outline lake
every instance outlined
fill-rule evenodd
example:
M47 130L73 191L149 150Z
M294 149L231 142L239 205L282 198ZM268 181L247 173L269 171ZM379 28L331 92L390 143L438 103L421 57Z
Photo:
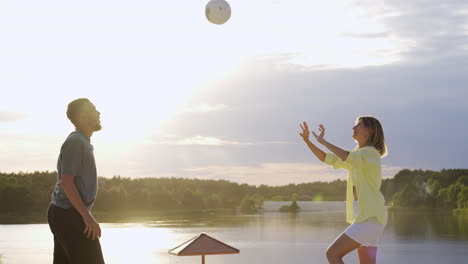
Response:
M216 213L181 215L162 219L157 217L126 223L101 223L102 233L101 243L107 264L139 263L137 264L201 263L201 257L197 256L180 257L168 254L169 250L203 232L240 250L240 254L213 256L206 256L206 264L251 264L276 264L293 263L297 264L326 263L325 251L328 246L347 226L344 220L344 202L298 202L302 212L295 214L277 212L278 208L289 202L266 202L262 213L251 215L227 213ZM447 211L390 211L388 225L380 244L378 255L378 263L386 264L403 263L421 264L434 263L466 263L468 258L468 218L454 215ZM0 225L0 252L2 264L17 264L32 263L39 264L52 263L53 242L51 233L47 224L31 224L29 225ZM358 263L357 256L354 252L344 258L345 263Z

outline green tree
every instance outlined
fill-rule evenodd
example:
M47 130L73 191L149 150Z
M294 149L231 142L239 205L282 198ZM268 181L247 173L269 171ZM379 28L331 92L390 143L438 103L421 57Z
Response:
M257 187L245 184L239 184L223 180L203 180L176 178L142 178L134 179L118 176L110 178L99 178L99 191L94 210L110 211L129 210L137 209L142 210L156 210L189 209L199 210L207 208L236 208L244 203L248 203L246 197L252 200L255 208L259 208L264 200L276 200L280 201L293 200L308 200L341 201L345 199L347 181L339 180L328 182L316 182L278 186L272 186L262 185ZM398 171L394 178L383 179L381 189L387 202L400 206L415 207L428 207L461 208L466 207L466 187L468 183L468 169L449 169L440 171L420 170L405 170ZM0 173L0 213L43 213L50 202L50 197L57 179L57 172L36 172Z
M448 189L448 199L450 208L456 208L457 206L458 195L463 189L464 187L465 186L460 183L457 183L450 185Z
M457 183L459 183L465 186L468 186L468 175L464 175L462 176L457 178L456 184Z
M461 190L457 195L457 202L458 208L468 208L468 186L464 186Z
M426 189L427 185L419 175L414 177L411 182L407 184L401 191L396 193L393 197L393 201L394 205L398 206L409 207L419 207L424 206L428 196L428 194Z
M256 204L254 198L249 196L245 196L247 197L244 197L240 205L240 211L244 213L255 213L258 211L258 207L257 209Z
M442 188L440 189L439 189L437 197L438 205L441 206L450 206L450 198L448 194L448 188Z
M299 211L300 209L300 208L297 203L296 200L293 200L290 205L286 205L282 206L279 210L281 211L279 212L290 212L295 213Z
M183 195L181 202L181 206L184 208L189 209L200 209L204 208L203 198L202 197L201 193L197 192L193 192L189 190L186 190Z
M464 186L465 185L458 183L450 185L448 188L443 188L439 190L438 197L439 204L444 207L449 208L456 208L457 206L458 198L458 194L463 190Z
M26 187L20 186L8 186L3 188L0 194L0 211L9 212L23 212L33 207L33 200L30 196L30 193Z

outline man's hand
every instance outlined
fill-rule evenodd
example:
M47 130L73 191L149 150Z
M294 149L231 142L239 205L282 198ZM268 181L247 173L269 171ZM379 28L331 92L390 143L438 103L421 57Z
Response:
M79 192L74 181L75 176L66 174L62 174L62 179L61 186L65 192L68 198L74 207L82 217L85 224L85 228L83 232L87 237L88 239L92 239L94 240L101 237L101 230L99 225L86 207L81 199Z
M91 214L91 212L84 217L83 218L85 225L84 233L88 239L90 239L94 240L101 237L101 229L99 225Z

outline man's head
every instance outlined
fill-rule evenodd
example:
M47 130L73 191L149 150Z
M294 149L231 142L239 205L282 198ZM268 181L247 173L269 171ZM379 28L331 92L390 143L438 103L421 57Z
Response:
M90 101L89 99L85 98L80 98L73 101L68 104L67 112L67 116L77 129L88 131L92 133L93 132L98 131L102 129L100 122L100 112L96 108Z

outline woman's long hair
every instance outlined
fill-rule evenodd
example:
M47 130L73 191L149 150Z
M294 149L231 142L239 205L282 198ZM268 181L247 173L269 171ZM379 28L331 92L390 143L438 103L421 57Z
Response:
M379 120L374 117L370 116L361 116L356 120L356 124L357 123L362 120L363 125L369 130L369 138L367 144L367 145L371 146L377 149L380 154L381 157L384 157L388 155L384 134L383 128Z

